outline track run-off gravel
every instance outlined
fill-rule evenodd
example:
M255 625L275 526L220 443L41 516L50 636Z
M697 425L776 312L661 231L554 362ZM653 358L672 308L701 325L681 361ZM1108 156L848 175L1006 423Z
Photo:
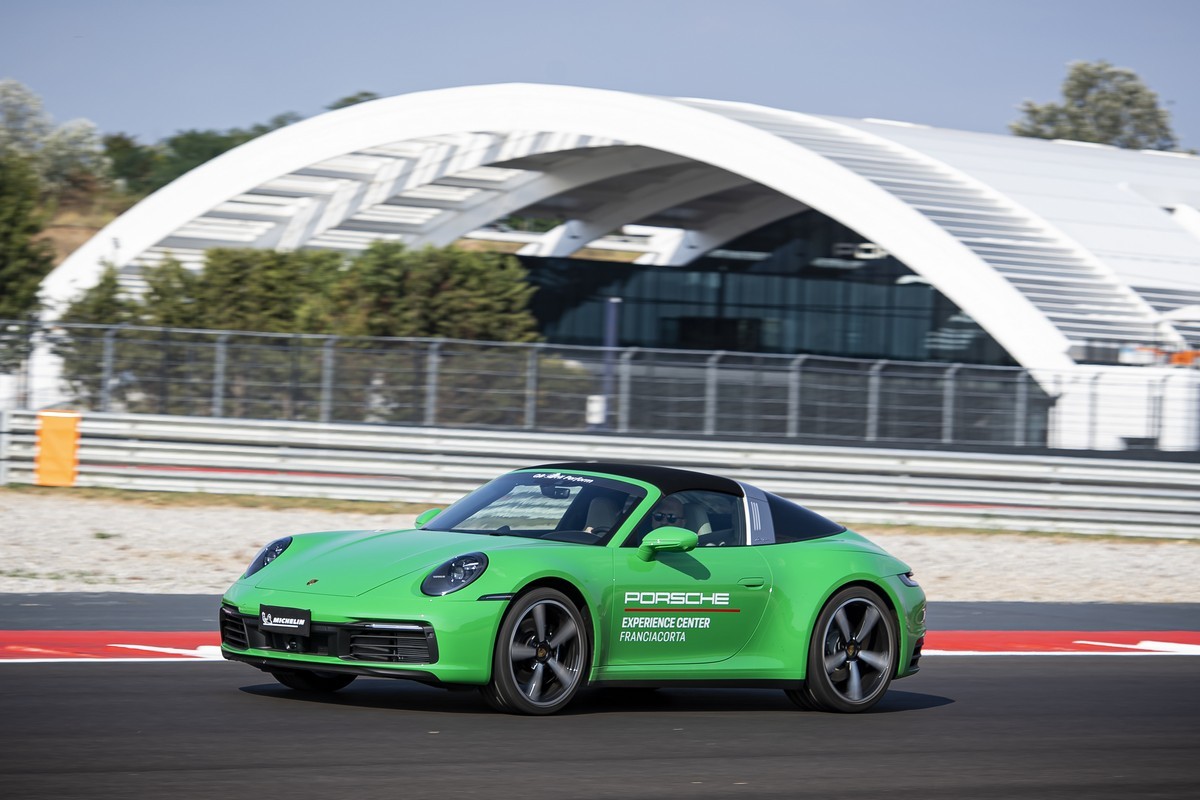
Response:
M280 509L223 505L217 496L211 505L154 505L131 499L100 499L75 496L70 492L0 489L0 541L5 556L0 561L0 592L115 591L157 593L220 593L238 576L263 544L280 536L310 531L364 529L400 529L412 525L414 513L347 513L299 508ZM911 565L930 599L945 601L1002 601L1152 603L1200 602L1200 542L994 532L853 526Z

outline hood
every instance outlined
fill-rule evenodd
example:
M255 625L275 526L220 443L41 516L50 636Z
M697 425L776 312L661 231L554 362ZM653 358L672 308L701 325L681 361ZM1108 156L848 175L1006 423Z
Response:
M259 589L299 592L316 595L357 596L410 573L428 570L454 557L473 552L484 552L539 544L537 540L508 537L414 530L392 531L347 531L296 536L287 551L252 578Z

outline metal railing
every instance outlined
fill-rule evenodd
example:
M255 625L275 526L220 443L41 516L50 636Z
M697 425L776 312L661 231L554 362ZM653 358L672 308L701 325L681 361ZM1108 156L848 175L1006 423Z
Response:
M0 323L0 408L31 409L55 406L82 410L336 423L345 422L577 433L661 434L810 443L971 448L1200 451L1200 371L1094 367L1049 374L980 365L859 360L810 355L786 356L718 351L684 351L388 338L355 339L327 336L92 325L37 325Z
M842 522L1017 529L1174 538L1200 538L1200 464L1094 459L733 442L685 438L464 430L460 429L243 420L215 418L89 413L82 418L78 485L133 489L340 498L445 505L505 470L542 463L583 460L651 463L723 473L796 500ZM0 482L33 483L37 423L35 411L0 411Z

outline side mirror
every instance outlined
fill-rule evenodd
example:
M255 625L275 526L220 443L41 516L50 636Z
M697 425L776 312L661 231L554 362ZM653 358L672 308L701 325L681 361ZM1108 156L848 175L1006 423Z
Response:
M638 549L638 557L644 561L651 561L659 552L685 552L695 549L698 544L698 537L696 533L680 527L672 526L667 526L650 531L643 540Z
M429 522L441 513L443 509L439 508L433 508L425 511L418 515L414 523L414 527L419 528Z

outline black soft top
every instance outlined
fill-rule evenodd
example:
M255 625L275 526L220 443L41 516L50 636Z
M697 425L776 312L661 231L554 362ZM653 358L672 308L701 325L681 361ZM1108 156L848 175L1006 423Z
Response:
M529 467L524 470L557 471L577 471L599 473L643 481L656 486L665 494L691 490L717 491L741 497L745 494L737 482L730 479L699 472L659 466L602 462L563 462Z

